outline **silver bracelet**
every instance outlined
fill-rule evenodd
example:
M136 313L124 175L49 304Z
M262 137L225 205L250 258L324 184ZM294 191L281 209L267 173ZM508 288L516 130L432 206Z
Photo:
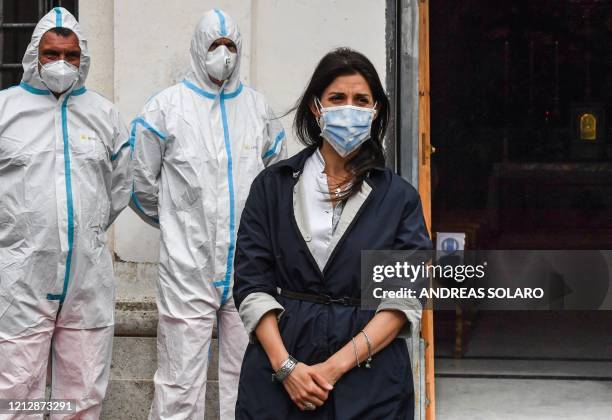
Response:
M356 367L360 367L360 365L358 355L357 348L354 336L352 339L352 341L353 345L356 359Z
M280 368L276 372L272 374L272 381L283 382L290 374L295 368L298 363L296 359L289 355L288 359L284 361Z
M363 330L359 331L362 333L363 333L366 339L368 351L368 357L365 364L365 367L369 369L370 368L371 368L370 362L372 361L371 346L371 342L369 337L367 333Z

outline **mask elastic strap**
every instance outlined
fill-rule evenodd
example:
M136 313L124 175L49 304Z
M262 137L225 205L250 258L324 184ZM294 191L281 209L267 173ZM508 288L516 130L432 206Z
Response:
M316 107L320 114L322 114L323 107L318 97L314 96L314 101L315 107Z
M377 103L376 101L372 109L372 119L374 119L377 115L378 110L377 110L376 106L377 108Z

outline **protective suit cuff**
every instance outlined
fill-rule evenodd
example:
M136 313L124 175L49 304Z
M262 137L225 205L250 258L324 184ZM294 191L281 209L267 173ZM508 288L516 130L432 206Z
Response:
M132 198L129 204L129 207L146 223L154 227L159 228L159 220L157 217L148 215L138 200L135 194L132 192Z
M255 334L255 330L262 317L269 311L277 311L277 320L279 320L284 311L284 307L270 294L263 292L256 292L248 295L241 303L239 309L239 314L241 318L249 336L249 341L254 344L257 340Z
M406 316L407 322L398 335L397 338L406 339L410 339L420 331L420 325L422 313L422 307L420 302L416 299L408 299L397 298L393 299L382 299L375 313L385 310L399 311Z

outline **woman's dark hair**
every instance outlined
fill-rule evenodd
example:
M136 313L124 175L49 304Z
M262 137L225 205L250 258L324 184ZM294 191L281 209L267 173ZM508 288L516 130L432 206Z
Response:
M354 174L353 184L339 199L345 199L358 192L369 171L374 168L384 167L385 161L383 150L383 140L388 125L390 104L374 66L363 54L348 48L338 48L325 55L318 64L309 83L297 104L293 126L296 134L301 143L309 147L320 147L323 140L320 135L321 131L316 119L311 111L310 106L315 97L320 98L324 91L337 77L358 74L364 77L372 92L374 102L378 103L378 112L371 129L371 137L362 144L357 154L346 163L346 169Z

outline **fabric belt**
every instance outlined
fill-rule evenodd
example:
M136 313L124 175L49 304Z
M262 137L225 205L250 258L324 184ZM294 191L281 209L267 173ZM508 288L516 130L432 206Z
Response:
M327 305L332 304L338 304L346 306L361 306L361 300L357 298L346 297L338 298L332 298L331 296L323 294L310 294L291 291L285 290L281 290L279 295L291 299L300 300L319 304L323 304Z

